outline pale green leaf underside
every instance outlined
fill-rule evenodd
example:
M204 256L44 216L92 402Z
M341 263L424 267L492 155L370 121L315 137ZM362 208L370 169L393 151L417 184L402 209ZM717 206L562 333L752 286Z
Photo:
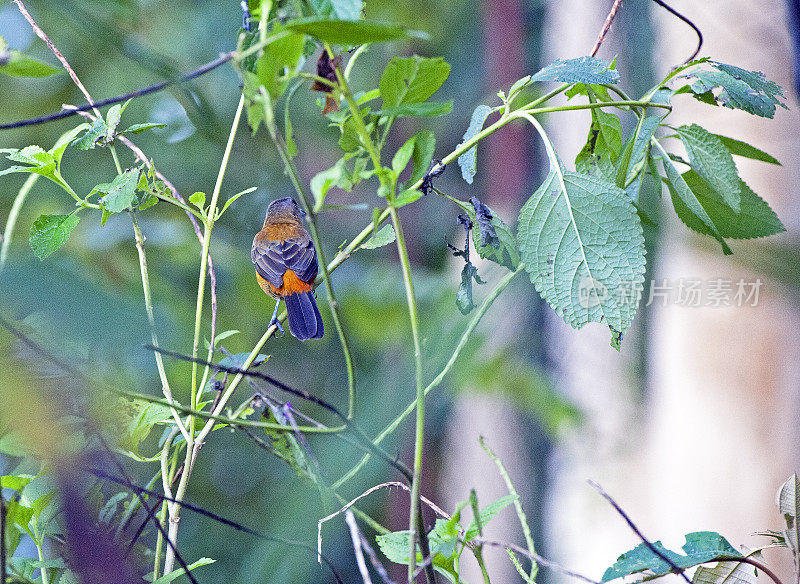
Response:
M578 329L589 322L599 322L623 333L631 324L637 306L629 292L641 286L644 278L645 256L642 228L634 206L623 190L598 178L560 170L551 166L550 172L538 190L532 195L520 213L517 239L521 257L537 290L566 322Z

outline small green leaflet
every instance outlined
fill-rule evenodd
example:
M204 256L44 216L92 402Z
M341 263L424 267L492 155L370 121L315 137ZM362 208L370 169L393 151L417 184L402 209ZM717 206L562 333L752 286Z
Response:
M687 87L698 100L711 104L718 103L732 109L740 109L754 115L770 118L774 117L777 105L789 109L780 99L784 99L784 91L779 85L766 79L762 72L752 72L733 66L713 61L706 61L681 76L692 81Z
M688 153L692 168L712 186L735 212L739 213L741 196L740 189L740 181L737 169L731 154L720 139L696 124L689 126L680 126L677 131Z
M290 34L285 37L277 40L263 48L263 53L258 59L256 65L256 71L258 79L270 95L275 99L281 96L288 86L289 78L285 76L285 72L291 73L295 70L302 56L305 38L302 34ZM278 32L283 29L277 26L272 32Z
M715 134L713 135L719 138L731 154L743 157L761 161L772 164L781 165L777 159L765 152L745 142L732 138Z
M685 556L667 549L658 541L654 542L653 546L676 566L680 568L689 568L715 559L722 556L743 557L731 544L718 533L705 531L686 534L686 543L682 546ZM656 576L672 572L672 567L648 547L644 542L622 555L617 560L614 565L606 570L602 578L602 582L607 582L614 579L649 570Z
M104 119L99 115L94 121L89 129L81 136L71 143L79 150L85 150L94 149L100 139L105 137L108 131L108 127Z
M722 198L720 194L692 169L682 175L684 180L717 228L719 235L725 238L744 239L764 237L785 231L781 222L768 203L751 190L743 181L740 182L741 192L740 213L735 213ZM673 205L678 216L686 225L695 231L712 237L715 235L706 224L693 213L679 197L673 195Z
M144 123L134 124L129 127L118 134L138 134L150 129L161 128L167 127L167 124L163 123L149 122Z
M496 500L479 511L480 526L485 527L488 522L503 509L518 499L518 495L509 494ZM464 540L468 542L478 535L479 531L476 519L473 520L465 532Z
M124 172L116 177L111 183L100 184L95 186L92 192L106 193L101 200L101 205L103 209L111 213L116 213L124 211L133 204L136 199L135 194L139 178L140 170L136 168Z
M462 138L461 144L465 144L481 131L486 120L490 114L499 109L498 107L493 107L485 105L479 105L473 112L468 128ZM477 171L477 143L459 156L458 162L463 178L468 184L472 184L475 175Z
M412 155L413 165L411 176L406 184L411 185L422 179L429 169L435 152L435 134L430 130L422 130L415 135L414 147Z
M407 104L420 104L426 101L438 90L448 77L450 72L450 65L441 58L424 58L416 55L408 58L393 57L387 65L380 79L379 87L384 109Z
M347 45L382 42L402 39L411 36L419 36L423 34L406 30L402 27L379 24L365 21L335 20L317 17L308 17L289 21L285 23L285 28L301 33L305 33L322 41L334 44Z
M330 168L320 172L313 177L310 182L310 187L315 199L315 211L320 210L331 187L337 186L349 192L353 185L351 177L349 172L345 165L346 157L342 157Z
M375 249L389 244L395 241L396 236L392 225L386 225L372 235L373 236L360 246L361 249Z
M599 85L615 84L619 81L620 77L618 72L610 68L610 64L597 57L586 57L564 60L560 59L548 65L535 74L530 80L537 82L549 81L553 82L593 84Z
M167 574L162 576L153 582L152 584L168 584L179 577L186 573L186 569L180 568ZM208 565L215 562L216 560L209 558L202 558L187 566L190 571L202 566Z
M79 222L79 218L75 213L68 215L41 215L33 224L31 228L29 241L32 249L37 258L43 260L66 243L69 237L71 232Z
M0 73L8 76L17 77L43 77L52 75L61 72L61 70L42 62L27 56L16 50L9 50L3 37L0 35Z

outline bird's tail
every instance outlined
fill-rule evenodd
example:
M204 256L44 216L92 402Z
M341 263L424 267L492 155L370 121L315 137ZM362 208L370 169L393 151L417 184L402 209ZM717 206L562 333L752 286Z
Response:
M324 331L323 323L312 291L302 293L297 293L286 296L284 299L287 311L289 329L292 335L301 341L313 338L322 338Z

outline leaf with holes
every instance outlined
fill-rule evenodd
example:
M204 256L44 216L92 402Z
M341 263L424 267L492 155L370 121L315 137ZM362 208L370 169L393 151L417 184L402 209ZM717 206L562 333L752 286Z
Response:
M616 84L620 78L619 73L611 68L610 64L596 57L585 57L563 60L559 59L543 68L532 77L532 81L539 82L545 81L569 83L598 84L596 85Z

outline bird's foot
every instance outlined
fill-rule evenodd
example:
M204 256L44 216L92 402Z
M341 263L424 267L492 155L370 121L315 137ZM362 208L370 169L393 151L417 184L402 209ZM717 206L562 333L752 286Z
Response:
M271 320L268 326L276 325L277 330L282 334L280 335L285 336L285 332L278 319L275 315Z

